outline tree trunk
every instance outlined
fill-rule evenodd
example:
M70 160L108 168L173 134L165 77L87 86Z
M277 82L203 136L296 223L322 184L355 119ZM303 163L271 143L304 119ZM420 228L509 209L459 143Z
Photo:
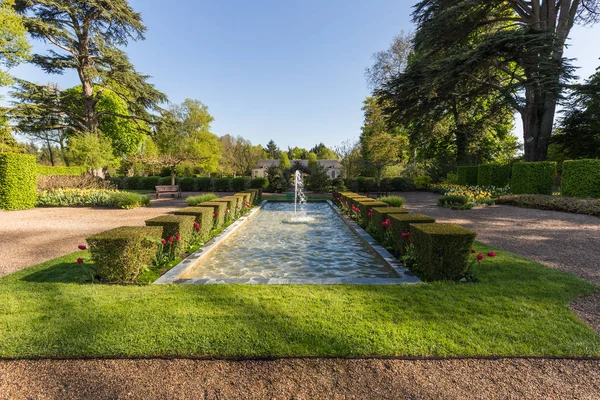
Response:
M53 153L51 144L49 140L47 140L46 143L48 148L50 160L52 166L55 166L54 155Z
M175 179L176 171L175 166L171 166L171 185L175 185Z
M467 154L468 140L468 135L465 129L458 125L455 134L455 139L457 148L456 155L456 161L457 165L468 165L469 163Z
M556 107L556 99L554 95L543 88L526 89L527 106L521 114L523 125L524 153L525 161L529 162L546 161L549 142L552 132Z

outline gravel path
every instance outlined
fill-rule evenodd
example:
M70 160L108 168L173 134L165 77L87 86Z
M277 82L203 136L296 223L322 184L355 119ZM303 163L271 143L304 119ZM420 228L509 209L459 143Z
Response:
M0 211L0 276L76 251L79 244L85 243L85 238L93 234L117 227L143 225L145 220L174 210L185 205L184 200L174 199L153 200L150 207L142 207L131 210L79 207L52 207L10 212Z
M508 359L492 360L429 360L423 361L391 360L288 359L271 361L135 360L77 360L0 362L0 399L257 399L529 399L597 399L600 392L600 361Z

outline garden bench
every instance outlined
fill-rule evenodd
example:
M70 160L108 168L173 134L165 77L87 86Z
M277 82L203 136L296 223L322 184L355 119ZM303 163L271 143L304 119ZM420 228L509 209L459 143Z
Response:
M155 186L156 192L156 198L158 199L160 195L160 194L169 193L177 194L179 199L180 197L181 199L181 190L179 186L177 185L164 185L160 186Z

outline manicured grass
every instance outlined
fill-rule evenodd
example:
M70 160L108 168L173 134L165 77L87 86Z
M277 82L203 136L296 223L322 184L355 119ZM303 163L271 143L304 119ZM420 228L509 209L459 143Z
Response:
M156 191L154 190L142 189L122 189L122 191L127 192L135 193L140 194L156 194Z
M206 286L167 285L133 286L111 286L89 283L92 275L88 264L76 265L77 256L89 260L88 252L77 252L19 272L0 279L0 358L66 357L173 356L355 356L378 355L427 356L600 356L600 337L576 318L569 310L568 303L577 296L590 294L597 290L596 286L576 277L495 249L499 256L487 259L475 270L480 282L463 284L445 282L407 286L365 286L355 285L321 286L222 285ZM478 243L477 250L485 253L494 249Z

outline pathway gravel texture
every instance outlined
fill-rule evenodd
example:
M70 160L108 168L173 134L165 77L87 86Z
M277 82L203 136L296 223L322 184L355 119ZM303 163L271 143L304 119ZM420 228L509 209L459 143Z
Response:
M399 360L287 359L270 361L174 360L42 360L0 361L0 399L256 399L403 399L600 399L600 360L482 359L447 360ZM600 285L600 219L582 215L499 206L463 211L448 210L436 206L437 196L430 193L401 193L407 200L407 208L433 216L440 222L453 222L475 230L479 240L559 269L574 273ZM0 212L0 276L70 252L89 235L121 225L143 225L145 220L183 206L183 201L165 199L153 203L151 207L127 211L83 208L44 208L15 212ZM581 318L600 332L600 296L596 295L574 302L573 309Z
M270 361L136 360L56 360L0 362L0 399L582 399L597 400L600 392L600 361L508 359L492 360L391 360L290 359Z

